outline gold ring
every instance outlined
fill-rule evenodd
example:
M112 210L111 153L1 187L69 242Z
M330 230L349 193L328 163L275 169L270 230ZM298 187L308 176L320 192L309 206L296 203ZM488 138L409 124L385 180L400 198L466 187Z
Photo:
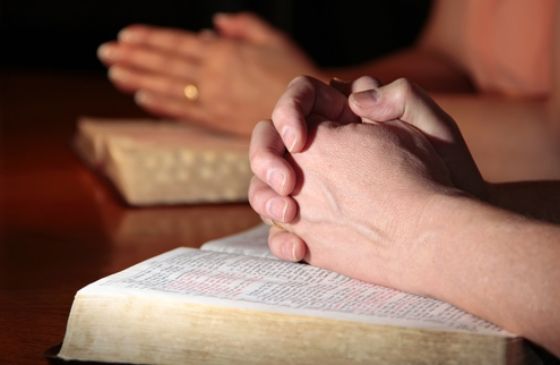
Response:
M192 102L194 102L198 100L199 96L199 91L198 87L194 84L187 84L184 88L183 92L186 99Z

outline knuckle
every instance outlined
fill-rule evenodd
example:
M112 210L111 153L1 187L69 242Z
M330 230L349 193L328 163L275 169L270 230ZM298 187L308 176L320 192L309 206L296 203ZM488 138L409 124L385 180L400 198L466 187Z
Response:
M266 158L265 158L263 153L262 150L259 150L251 152L249 157L250 161L250 166L253 173L257 174L262 170L262 166L265 166L266 162Z
M151 28L148 26L144 24L138 23L134 24L131 24L122 28L120 32L119 31L119 36L121 36L121 38L124 33L134 32L136 35L140 35L147 36L151 33Z
M151 61L154 69L159 70L173 70L174 65L172 64L174 63L164 56L157 54L152 54L151 57ZM149 57L145 57L146 60Z
M258 214L263 215L268 217L269 216L265 210L265 205L267 200L266 198L266 194L261 190L263 189L256 189L253 194L250 202L251 206Z
M311 86L313 85L312 78L309 76L305 75L301 75L294 78L289 82L288 87L289 88L297 84L297 85L301 84L309 86Z
M277 257L282 258L281 252L280 248L283 241L279 234L278 233L269 235L268 241L268 245L270 249L271 252Z
M177 83L171 82L165 78L163 77L159 77L161 78L156 79L158 84L160 85L158 89L161 89L163 94L171 97L175 97L177 95L181 95L183 91L183 87Z
M404 98L405 99L413 93L413 85L409 79L405 78L400 78L395 81L395 83L397 87L397 93L400 98Z
M250 182L248 192L248 197L250 205L254 208L255 208L256 199L258 194L257 194L259 187L259 182L257 177L253 176Z
M257 18L255 14L249 11L242 11L238 13L237 16L244 21L252 21L256 19Z
M276 129L280 129L278 127L282 125L298 125L300 122L299 118L304 118L303 111L304 107L302 106L302 102L299 98L291 96L285 95L285 97L281 99L274 109L272 115L273 124L275 125Z
M215 43L214 46L215 50L218 55L227 59L237 53L238 49L238 47L236 43L230 41L227 41L223 42Z
M190 68L186 66L186 65L179 61L171 61L167 67L167 68L172 75L180 75L178 76L183 77L186 79L191 79L193 78L193 74L190 69Z
M177 32L169 35L168 43L181 53L189 54L195 49L200 49L201 45L197 39L192 35L177 31ZM206 45L206 42L203 42L202 45Z
M361 83L365 84L369 86L378 87L380 84L379 80L373 77L368 75L365 75L360 77L353 82L357 83Z
M410 80L406 78L401 78L396 80L397 86L397 96L403 101L412 99L417 97L422 94L421 90L415 83Z
M272 114L272 120L275 125L277 125L277 123L285 119L286 113L285 108L281 105L279 104L273 109Z

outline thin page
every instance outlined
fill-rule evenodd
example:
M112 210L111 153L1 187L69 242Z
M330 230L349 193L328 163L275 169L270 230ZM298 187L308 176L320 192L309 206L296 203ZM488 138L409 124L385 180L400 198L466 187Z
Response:
M141 296L145 295L171 297L181 301L209 305L231 307L370 323L452 331L463 331L508 336L508 333L487 322L446 303L433 299L410 294L349 278L345 276L309 265L242 255L205 251L187 248L178 248L96 282L79 291L77 295Z
M264 224L261 224L257 226L241 233L223 238L210 241L201 246L201 250L239 254L251 256L261 257L278 260L270 251L268 247L267 241L269 226Z

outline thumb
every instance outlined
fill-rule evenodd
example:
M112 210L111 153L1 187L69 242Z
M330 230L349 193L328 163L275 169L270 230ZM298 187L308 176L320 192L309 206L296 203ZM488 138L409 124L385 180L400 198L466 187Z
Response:
M282 36L279 30L273 27L255 14L247 12L240 13L218 13L214 15L213 21L216 28L221 35L231 38L236 38L256 43L261 44L280 39Z
M349 98L349 105L353 112L367 121L383 122L398 119L413 125L427 135L445 142L454 142L461 134L452 118L446 113L426 94L419 87L405 79L399 79L382 87L352 93Z
M451 173L454 184L461 189L482 198L486 195L486 187L483 180L455 121L432 100L421 88L405 79L399 79L385 86L351 94L349 98L349 105L352 111L366 122L384 122L398 119L410 124L417 128L427 136L438 154L445 162Z

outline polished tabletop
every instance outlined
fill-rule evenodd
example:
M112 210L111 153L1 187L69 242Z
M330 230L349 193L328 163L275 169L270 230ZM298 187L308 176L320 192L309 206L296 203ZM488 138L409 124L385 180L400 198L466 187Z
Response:
M73 296L78 289L95 280L125 268L135 263L178 246L198 247L207 240L234 233L257 224L259 219L247 204L201 205L169 207L135 208L126 205L105 180L88 169L75 154L71 144L77 118L84 115L109 118L146 117L134 104L131 97L114 90L103 74L76 72L44 72L0 71L0 364L41 364L47 362L43 355L46 350L62 341Z

